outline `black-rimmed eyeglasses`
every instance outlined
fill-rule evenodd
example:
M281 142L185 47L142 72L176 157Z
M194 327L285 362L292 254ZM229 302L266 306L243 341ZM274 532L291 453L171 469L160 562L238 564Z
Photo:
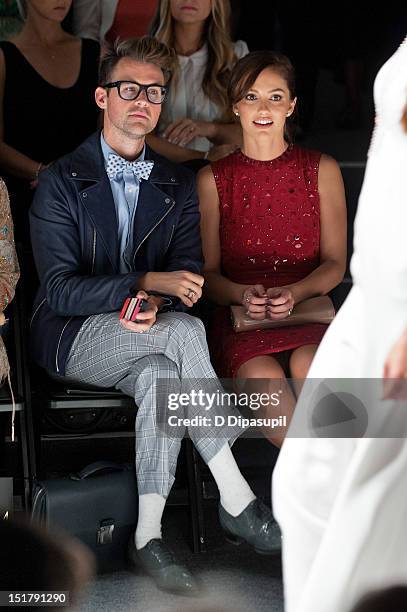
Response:
M104 88L117 88L119 96L124 100L129 101L137 99L141 92L145 91L148 101L154 104L160 104L164 101L167 91L167 87L157 84L150 84L146 85L138 83L134 81L115 81L117 82L108 83L101 86Z

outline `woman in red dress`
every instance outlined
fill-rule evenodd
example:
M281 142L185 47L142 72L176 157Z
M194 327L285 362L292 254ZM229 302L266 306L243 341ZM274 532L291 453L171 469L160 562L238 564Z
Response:
M270 392L273 380L283 381L287 375L298 381L294 386L297 391L308 370L318 346L326 330L326 325L314 324L235 333L230 322L230 304L243 304L252 319L283 319L290 316L293 306L310 297L326 294L342 280L346 263L346 211L343 183L338 164L329 156L293 145L289 137L289 125L296 103L293 67L288 59L271 51L255 51L242 58L234 68L229 86L229 98L243 131L243 148L201 170L198 177L204 257L205 293L210 300L221 306L215 313L213 329L209 341L215 366L220 376L246 379L246 385L261 392ZM284 394L278 410L270 404L263 409L267 416L286 416L288 423L295 405L295 398L288 385L284 385ZM284 438L286 427L263 430L268 439L280 447Z

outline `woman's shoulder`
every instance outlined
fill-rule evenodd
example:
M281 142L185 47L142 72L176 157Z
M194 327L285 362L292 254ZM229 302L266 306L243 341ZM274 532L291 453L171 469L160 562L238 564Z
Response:
M239 163L240 155L239 151L236 151L228 155L211 163L209 167L212 175L218 189L218 192L222 192L224 188L232 182L235 181L238 174L242 170Z
M292 151L294 156L298 162L307 165L311 165L315 164L318 166L323 155L321 151L311 148L305 147L295 144L292 147Z
M235 56L239 59L243 57L249 53L249 50L246 42L242 40L238 40L233 43L233 44Z
M0 177L0 193L1 197L8 197L8 194L6 185L2 177Z
M235 169L237 163L239 158L239 150L236 150L228 155L213 162L211 162L210 167L213 173L219 173L223 172L223 173L231 175Z
M0 176L0 221L3 222L5 217L8 217L10 214L10 207L8 191L4 181Z

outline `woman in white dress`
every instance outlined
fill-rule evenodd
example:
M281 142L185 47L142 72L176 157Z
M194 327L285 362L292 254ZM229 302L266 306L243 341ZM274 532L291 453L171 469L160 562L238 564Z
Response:
M403 401L394 399L395 379L407 379L407 39L381 69L376 79L374 89L377 123L371 145L355 226L354 254L351 265L354 285L345 303L324 337L308 374L309 379L348 379L348 386L354 390L359 385L368 417L365 438L319 438L296 429L295 418L292 425L292 436L285 441L273 477L273 510L283 532L283 560L286 612L347 612L363 593L371 589L407 581L407 417L405 388ZM309 390L316 381L307 380L297 406L295 415L300 428L313 408Z
M171 83L168 99L160 119L157 136L149 136L147 140L154 150L174 161L181 162L193 159L207 159L213 161L230 153L241 141L241 130L239 125L234 119L230 109L227 97L227 86L231 71L236 61L248 53L247 44L242 41L232 42L230 36L230 0L161 0L152 33L158 39L176 50L178 60L174 77Z

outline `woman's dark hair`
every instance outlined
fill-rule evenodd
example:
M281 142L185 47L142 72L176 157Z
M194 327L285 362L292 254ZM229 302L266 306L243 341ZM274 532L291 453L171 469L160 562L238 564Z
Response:
M249 53L238 61L235 65L232 71L228 87L228 94L229 100L232 106L241 100L251 88L259 75L264 69L269 68L276 72L286 81L291 99L296 98L295 70L289 58L282 54L268 50L258 50ZM287 140L292 141L293 137L296 109L286 121L286 136Z

